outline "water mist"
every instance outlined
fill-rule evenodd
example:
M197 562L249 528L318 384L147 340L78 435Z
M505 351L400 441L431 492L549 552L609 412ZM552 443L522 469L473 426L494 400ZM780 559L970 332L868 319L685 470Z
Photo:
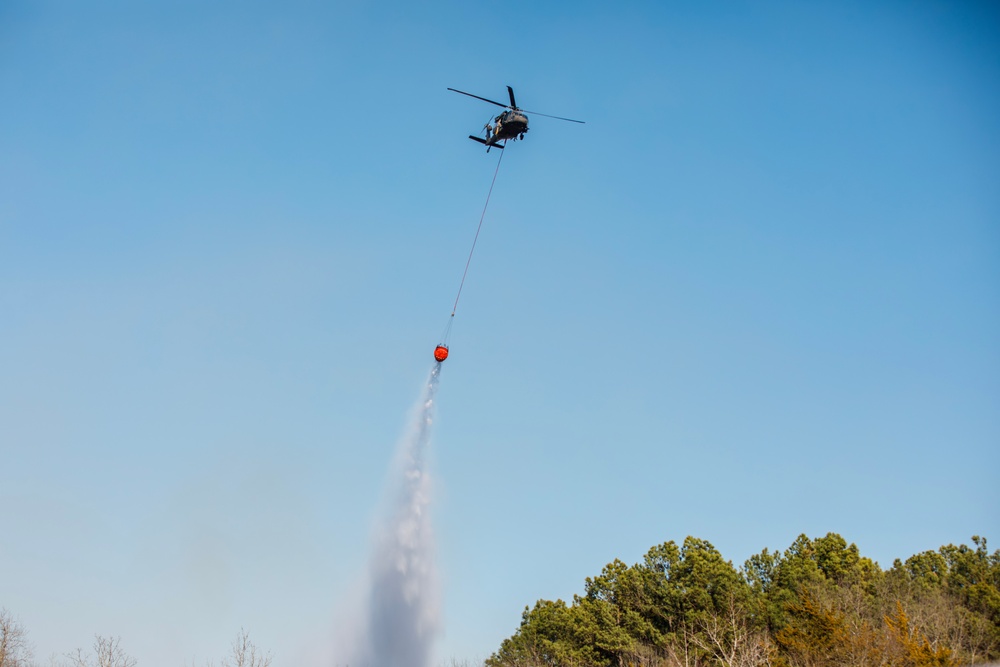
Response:
M434 562L433 541L429 516L430 480L426 460L434 414L434 402L441 366L435 363L407 432L400 442L387 487L387 507L376 527L373 547L368 566L368 588L365 598L363 626L353 648L349 667L426 667L430 664L432 644L440 629L439 588Z

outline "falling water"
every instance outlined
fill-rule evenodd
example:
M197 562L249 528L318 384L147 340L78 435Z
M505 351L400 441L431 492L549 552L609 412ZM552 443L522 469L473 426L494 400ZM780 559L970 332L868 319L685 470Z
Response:
M439 630L438 585L433 556L433 539L429 517L430 479L426 462L441 364L435 364L414 415L410 428L400 442L388 486L388 509L376 530L374 546L369 564L369 585L365 625L354 651L351 667L426 667L430 664L432 643Z

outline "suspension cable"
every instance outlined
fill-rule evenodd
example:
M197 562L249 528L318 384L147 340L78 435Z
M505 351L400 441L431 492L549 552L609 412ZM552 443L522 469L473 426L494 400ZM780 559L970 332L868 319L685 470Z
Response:
M504 153L504 149L500 149L500 154L486 200L465 267L453 307L451 318L454 318L457 307L475 248L483 223L493 189ZM451 320L447 329L450 331Z

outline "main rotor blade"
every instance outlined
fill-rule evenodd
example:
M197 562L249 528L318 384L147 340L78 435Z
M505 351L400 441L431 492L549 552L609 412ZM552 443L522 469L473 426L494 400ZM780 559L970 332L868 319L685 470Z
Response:
M520 109L518 110L523 112L523 113L552 118L576 123L585 124L585 121L576 120L563 117L560 117L542 113Z
M510 105L511 109L518 109L515 101L515 97L511 86L506 86L509 93Z
M452 88L448 88L448 90L465 95L505 108L509 106L492 100L469 93Z

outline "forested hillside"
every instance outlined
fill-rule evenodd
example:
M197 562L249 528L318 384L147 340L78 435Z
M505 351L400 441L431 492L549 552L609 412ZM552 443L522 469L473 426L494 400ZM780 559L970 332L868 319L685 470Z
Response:
M571 602L542 600L523 612L521 626L486 662L486 667L674 667L775 665L787 667L870 666L918 667L976 664L1000 658L1000 551L988 552L986 538L972 537L973 546L950 545L915 555L885 571L839 535L831 533L815 540L802 535L784 552L761 551L737 569L706 540L688 537L680 547L672 541L651 548L641 563L630 566L616 559L597 576L585 579L584 592Z

